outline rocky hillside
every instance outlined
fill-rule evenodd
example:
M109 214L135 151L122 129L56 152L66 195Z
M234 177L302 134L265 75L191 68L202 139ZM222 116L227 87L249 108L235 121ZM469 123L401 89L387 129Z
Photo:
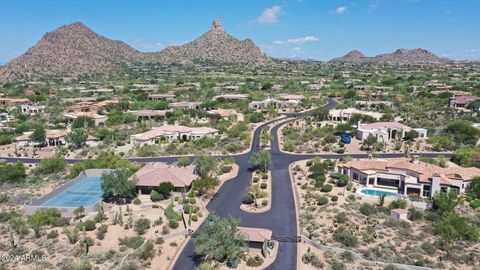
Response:
M364 54L361 51L355 50L349 52L345 55L344 56L333 59L332 61L341 62L354 62L361 61L366 58Z
M390 62L397 62L420 63L438 63L444 61L434 54L427 50L420 48L416 49L409 50L407 49L399 49L392 53L388 54L383 54L375 56L374 59L375 61Z
M10 62L0 70L0 81L6 81L23 78L27 79L39 76L47 76L51 75L58 76L66 75L71 76L76 76L86 74L106 73L119 69L121 63L138 61L142 59L141 53L132 48L123 42L111 40L97 34L81 23L77 22L69 25L63 26L52 32L46 33L36 45L29 49L26 53Z
M259 49L251 39L239 40L229 35L223 28L219 20L214 20L209 31L193 41L184 45L178 46L171 46L158 53L152 53L147 56L148 60L153 62L170 63L180 62L181 63L191 63L200 60L209 61L219 63L231 63L252 66L257 66L272 63L272 60Z
M360 51L355 50L350 52L344 56L337 58L331 60L331 62L358 62L362 63L366 62L371 63L391 63L395 64L408 63L440 63L444 62L449 61L448 59L440 58L426 49L418 48L416 49L399 49L392 53L382 54L372 57L367 57L363 55Z

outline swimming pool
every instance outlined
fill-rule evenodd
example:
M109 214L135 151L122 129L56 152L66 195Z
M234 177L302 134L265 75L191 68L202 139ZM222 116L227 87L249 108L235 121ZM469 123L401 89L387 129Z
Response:
M100 200L102 195L101 184L101 177L95 176L89 176L74 184L48 200L42 204L42 206L49 207L73 207L88 206L92 205L96 203Z
M399 194L395 192L391 192L382 190L366 188L363 188L361 191L362 194L370 196L382 196L384 193L386 197L398 197L399 195Z

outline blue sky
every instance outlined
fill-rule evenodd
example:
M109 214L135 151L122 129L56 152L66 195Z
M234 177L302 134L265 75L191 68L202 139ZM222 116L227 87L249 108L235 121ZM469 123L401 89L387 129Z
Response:
M426 48L439 55L456 59L480 59L480 1L476 0L293 0L276 1L272 0L173 0L168 1L140 0L1 0L0 5L0 63L4 63L19 55L35 44L45 32L52 31L62 25L77 21L81 21L98 33L112 39L119 39L142 51L157 51L169 45L186 43L207 31L213 18L219 18L227 32L241 39L250 38L270 56L305 58L327 60L344 54L350 50L357 49L369 56L393 51L398 48Z

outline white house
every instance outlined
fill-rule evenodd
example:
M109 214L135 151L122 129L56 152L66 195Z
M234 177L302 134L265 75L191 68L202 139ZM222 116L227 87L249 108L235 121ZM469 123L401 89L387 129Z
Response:
M330 121L335 122L341 122L339 123L348 122L351 118L352 116L356 114L370 116L374 118L375 120L379 121L384 114L379 112L364 111L356 109L357 108L349 108L345 109L333 109L329 111L329 115L328 117Z
M218 130L212 128L204 127L190 127L182 126L164 125L143 133L137 134L131 136L131 143L138 146L158 144L161 140L163 138L169 142L178 141L198 140L205 137L214 137L218 135Z
M20 106L22 107L21 108L22 114L29 115L35 115L41 112L45 109L45 106L41 105L25 104Z
M376 137L378 141L385 142L392 139L401 139L405 136L406 132L413 130L417 131L419 135L419 138L427 138L427 130L422 128L412 128L400 123L396 122L378 122L374 123L366 124L358 123L357 129L356 139L363 140L370 136Z
M419 161L417 156L413 156L411 160L404 158L397 159L379 160L368 159L360 160L354 160L338 166L338 172L348 175L351 180L367 187L378 188L384 188L397 191L403 195L412 195L422 197L431 197L437 192L455 190L462 193L468 190L472 180L476 177L480 176L480 169L473 167L449 167L445 168Z

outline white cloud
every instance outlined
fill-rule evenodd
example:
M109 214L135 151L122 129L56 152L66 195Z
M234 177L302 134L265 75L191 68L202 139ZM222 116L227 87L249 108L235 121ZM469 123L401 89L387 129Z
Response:
M257 19L258 22L262 24L271 24L278 23L279 21L279 16L282 10L281 6L277 5L274 5L274 6L265 9L262 13Z
M287 42L291 44L300 45L301 45L308 42L315 42L319 40L317 37L313 36L306 36L304 37L300 37L292 39L288 39Z
M370 7L369 11L372 12L377 9L380 5L382 1L383 0L374 0L374 1L370 6Z
M277 40L273 42L273 44L278 45L282 45L286 43L286 42L281 40Z
M335 11L335 13L340 14L344 14L346 12L347 8L347 6L342 6L338 7Z

